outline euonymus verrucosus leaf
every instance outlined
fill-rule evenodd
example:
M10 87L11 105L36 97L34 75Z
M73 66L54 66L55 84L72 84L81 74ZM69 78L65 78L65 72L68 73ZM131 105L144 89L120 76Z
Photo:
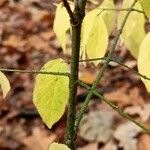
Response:
M113 0L104 0L103 3L96 9L103 10L100 15L101 15L104 20L105 23L107 28L109 34L111 32L115 22L115 11L110 11L106 9L113 9L111 10L115 9L115 6Z
M56 75L38 74L36 77L36 81L33 96L33 100L34 104L36 107L44 122L49 128L51 128L53 124L57 122L62 116L64 112L68 100L69 90L69 86L68 88L69 82L69 81L68 77L64 76ZM56 59L51 61L50 61L44 65L41 71L58 72L67 72L67 67L63 60L61 59Z
M138 57L139 49L141 43L144 38L145 34L145 31L144 26L145 22L144 15L141 13L134 11L132 11L128 18L122 33L121 38L122 41L129 50L134 57L136 58ZM122 23L127 12L125 11L121 11L119 15L118 22L118 29L120 29ZM134 0L124 0L123 2L122 9L129 8L133 1ZM139 2L137 2L134 7L135 9L142 10L141 6Z
M68 146L64 144L52 143L51 145L50 143L49 150L70 150L70 148L66 147Z
M67 33L66 33L67 31L70 27L70 19L65 7L64 8L63 3L59 3L57 6L56 12L55 15L54 24L53 28L56 35L63 49L64 53L67 53L67 47L66 49L67 39ZM71 8L73 8L73 6L74 5L70 4Z
M149 32L144 39L140 47L139 55L138 60L138 69L140 73L146 75L148 77L150 77L150 32ZM148 91L150 92L150 81L145 79L141 78L145 85Z
M150 0L139 0L140 4L141 4L144 11L148 18L150 18Z
M108 34L107 30L106 25L101 15L99 14L103 11L98 10L100 9L95 9L87 14L84 19L82 24L81 41L81 53L83 60L87 54L88 59L89 58L93 58L102 57L105 55L108 43ZM95 61L94 63L96 64L99 63Z
M4 99L10 90L10 84L8 80L4 74L0 71L0 84L3 94Z

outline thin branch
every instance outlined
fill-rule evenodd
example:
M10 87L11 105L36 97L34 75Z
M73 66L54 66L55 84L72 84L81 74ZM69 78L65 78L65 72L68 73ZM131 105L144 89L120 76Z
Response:
M105 60L105 57L100 57L102 58L97 58L89 59L79 60L79 62L88 62L101 60Z
M85 7L87 0L77 0L79 4L80 9L84 11L85 11Z
M95 90L91 89L91 87L84 83L85 82L79 81L78 82L81 86L85 88L91 92L99 98L100 98L100 100L104 101L106 103L113 109L119 113L120 115L129 120L141 128L148 134L150 134L150 129L146 128L143 123L141 123L137 121L134 119L120 108L111 102L111 100L109 100L100 94ZM78 117L80 117L79 115Z
M52 72L44 71L30 70L26 70L14 69L4 68L0 68L0 71L5 72L13 72L24 73L39 74L46 74L55 75L70 76L70 74L66 72L67 73L63 72L59 73L61 72ZM150 80L150 77L146 77L148 76L142 74L126 65L123 63L112 58L109 60L112 61L128 69L129 70L130 70L136 74L137 75L143 78L143 79ZM81 60L78 62L88 62L93 61L104 60L107 58L103 57L102 58L98 58L90 59Z
M25 73L37 74L41 74L54 75L64 76L68 76L69 78L70 74L66 72L54 72L44 71L30 70L26 70L12 69L0 68L0 71L3 72L12 72Z
M66 8L67 11L70 17L71 23L76 24L76 20L70 6L67 0L62 0L65 8Z
M124 19L120 29L119 29L115 38L112 46L109 50L109 52L106 58L104 63L101 68L94 83L93 82L93 86L91 88L92 90L90 91L89 92L79 112L77 115L75 123L75 130L77 130L80 122L84 114L87 109L87 107L89 103L91 98L92 98L93 94L93 92L91 91L96 89L96 87L102 79L103 76L105 71L106 71L107 67L109 63L113 53L119 40L120 36L121 35L126 22L132 10L132 9L136 3L137 1L138 0L134 0L134 1L131 6Z
M131 9L129 8L118 8L114 9L108 8L102 8L100 7L95 9L100 9L106 11L129 11ZM144 14L145 13L141 10L132 8L131 11L133 11Z
M82 21L84 17L85 13L85 6L81 8L80 8L78 0L76 0L74 1L75 5L75 8L73 12L76 23L72 25L72 46L72 51L71 56L72 56L70 65L71 65L70 77L69 84L69 92L68 109L67 120L66 131L66 135L65 142L71 150L76 150L75 139L76 141L76 132L74 129L75 120L76 116L76 105L77 95L77 91L78 83L77 85L78 78L79 66L80 48L81 31L81 27Z
M148 77L145 75L144 75L133 69L121 62L116 60L113 58L109 59L111 63L111 61L112 61L128 69L129 70L130 70L136 74L144 79L149 80L150 80L150 77ZM101 57L103 58L98 58L90 59L80 60L80 62L88 62L93 61L104 60L107 58L105 57Z
M112 58L112 59L109 60L119 64L120 65L130 70L136 74L144 79L149 80L150 80L150 78L145 75L142 74L137 71L122 63Z

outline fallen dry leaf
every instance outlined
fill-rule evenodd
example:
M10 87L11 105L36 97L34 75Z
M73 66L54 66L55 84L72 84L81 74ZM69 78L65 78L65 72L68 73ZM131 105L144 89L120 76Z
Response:
M124 63L124 64L133 69L133 68L137 66L137 61L135 60L129 60ZM127 70L129 69L125 68L123 69Z
M84 82L88 84L94 84L92 83L96 80L97 74L99 72L93 71L95 72L91 71L91 72L87 70L82 70L79 74L79 79Z
M27 46L31 48L35 48L37 50L46 50L44 51L49 50L49 43L44 41L41 37L34 35L35 36L30 36L28 39L28 45Z
M33 21L37 22L41 21L44 17L45 16L49 15L49 12L44 10L39 10L35 8L31 7L29 7L29 10L31 13Z
M144 134L145 135L141 135L139 139L138 146L138 150L150 150L150 135Z
M139 106L133 106L125 108L125 110L124 111L131 115L136 115L137 113L140 117L142 121L142 122L146 122L149 118L150 120L150 102L149 104L145 104L143 107L143 108Z
M1 0L0 2L0 6L4 5L7 1L8 0Z
M137 139L135 137L143 130L136 125L131 122L127 122L125 123L120 125L116 130L114 134L114 138L119 141L119 147L122 148L124 149L122 150L137 150Z
M77 148L77 150L98 150L98 143L91 143L81 148Z
M88 114L84 116L80 124L79 129L79 135L84 139L88 141L94 141L101 142L105 143L106 142L112 137L113 133L112 127L115 119L115 113L114 115L113 111L103 110L95 110L97 111L93 111Z
M118 102L116 103L120 106L133 105L138 105L143 106L144 104L144 100L139 93L139 89L135 87L136 88L130 89L128 92L127 88L129 88L124 86L118 89L115 89L115 90L109 93L104 94L104 96L114 102Z
M24 46L26 42L22 40L20 36L16 35L12 35L7 38L9 39L4 40L2 44L5 46L9 46L14 48L23 47Z
M40 33L40 36L45 40L49 40L54 37L54 32L52 30L48 30L48 31Z
M23 143L23 145L24 143L26 147L25 150L47 150L50 143L51 143L56 139L56 135L55 134L49 135L45 132L39 128L37 127L36 126L33 130L33 134L30 136L26 137L22 139Z
M24 5L29 6L33 3L35 2L39 2L40 4L40 0L23 0L20 2Z
M104 147L99 149L100 150L117 150L118 149L117 146L114 141L110 140L112 141L110 141L107 143L106 144Z

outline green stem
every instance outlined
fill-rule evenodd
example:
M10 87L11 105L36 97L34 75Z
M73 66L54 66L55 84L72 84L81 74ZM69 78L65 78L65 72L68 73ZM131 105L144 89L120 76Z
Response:
M109 58L110 62L114 62L118 64L123 67L127 68L127 69L132 71L133 72L137 75L144 79L149 80L150 80L150 77L148 77L145 75L144 75L133 69L123 63L119 61L114 59L115 58L111 58L110 60ZM80 62L88 62L93 61L104 60L107 58L103 57L102 58L98 58L90 59L80 60Z
M70 21L74 24L76 24L76 19L75 21L74 15L72 11L70 6L69 5L69 4L67 0L63 0L64 7L65 7L70 17Z
M120 108L112 103L111 100L109 100L100 94L95 90L92 90L88 85L81 81L78 81L78 82L81 86L85 88L91 92L99 98L100 98L100 100L104 101L106 103L113 109L119 113L119 114L125 118L126 118L137 125L138 126L143 129L146 133L150 134L150 129L149 129L144 126L145 125L137 121L130 116Z
M75 125L75 130L77 130L80 122L83 116L87 109L87 107L91 98L92 98L93 94L92 90L95 90L97 85L98 85L100 81L101 81L105 71L106 70L112 56L113 52L114 51L119 40L120 36L122 33L122 31L129 16L132 10L132 9L136 3L137 1L138 0L134 0L134 1L126 15L119 30L118 31L113 43L113 44L110 49L108 54L105 60L105 62L102 66L93 85L91 88L91 92L90 90L79 112L76 118Z
M112 61L120 65L121 66L122 66L128 69L129 70L130 70L142 78L148 80L150 80L150 77L146 77L148 76L142 74L137 71L122 63L116 60L115 61L113 58L109 60Z
M70 74L66 72L54 72L44 71L30 70L26 70L14 69L10 69L6 68L8 69L4 68L0 68L0 71L3 72L13 72L17 73L15 72L21 73L25 73L38 74L42 74L53 75L66 76L70 76Z
M67 123L66 140L66 144L72 149L70 150L75 150L75 136L74 126L76 110L76 106L77 90L77 82L76 82L78 79L78 69L79 63L78 65L79 59L79 54L80 32L80 25L77 26L72 28L72 53L71 70L70 78L69 89L70 89L69 94L70 92L69 97L68 110Z
M77 93L77 89L78 83L77 85L78 78L79 66L79 62L80 46L80 42L81 36L80 38L81 30L81 26L85 11L81 10L78 4L78 1L76 1L75 4L74 16L75 20L75 24L72 23L74 22L71 22L72 26L72 48L71 71L70 75L69 90L69 95L68 110L67 121L66 134L66 138L65 142L71 150L75 150L76 148L75 144L76 136L76 132L74 129L75 120L76 114L76 105Z
M114 9L108 8L104 8L98 7L100 8L95 8L98 9L106 11L129 11L131 9L129 8L120 8L116 9L118 8ZM131 11L133 11L144 14L145 13L141 10L132 8Z

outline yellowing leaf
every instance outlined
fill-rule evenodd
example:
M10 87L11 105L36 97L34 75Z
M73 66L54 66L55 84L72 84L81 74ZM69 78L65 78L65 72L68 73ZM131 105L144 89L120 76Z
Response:
M87 42L90 32L93 26L94 18L95 20L96 15L98 15L101 11L97 9L90 11L84 18L82 23L82 27L81 31L82 29L81 34L81 50L80 50L82 54L85 50L85 46Z
M150 18L150 0L139 0L140 3L142 7L148 18Z
M121 38L122 41L125 45L130 51L132 55L136 58L138 57L139 49L139 47L145 35L145 31L144 26L145 22L144 15L141 13L134 11L133 11L128 18L122 33ZM121 11L123 12L120 12L118 20L118 29L120 29L120 27L125 16L127 12L125 11ZM122 8L129 8L133 1L134 0L124 0L123 3ZM137 2L134 8L140 10L142 10L141 6L139 2Z
M106 26L103 19L102 18L100 14L102 12L98 9L96 9L88 13L85 17L83 21L82 27L81 38L81 51L82 59L84 56L84 59L86 54L88 58L92 58L103 57L105 54L108 43L108 35ZM99 62L93 62L96 64Z
M36 107L44 122L49 128L51 128L53 124L57 122L62 116L64 112L68 100L69 90L69 79L67 78L69 77L56 75L38 74L36 78L35 88L34 89L33 100L34 104ZM43 66L42 71L57 72L67 72L67 67L63 60L61 59L56 59L51 61L50 61Z
M3 95L4 99L10 90L10 84L8 80L4 74L0 71L0 85L2 89Z
M67 31L70 27L70 19L65 7L64 7L62 3L59 3L57 6L55 17L54 22L54 24L53 28L56 35L63 49L64 53L67 53L66 45L67 43L67 35L66 33ZM73 8L73 5L70 6Z
M108 43L108 35L106 26L101 16L96 16L94 21L93 26L89 35L86 46L86 50L88 58L94 59L93 58L103 57L105 55ZM93 62L96 64L99 62Z
M68 148L65 144L53 143L51 145L50 143L49 150L70 150L70 148Z
M150 77L150 32L149 32L144 39L140 47L139 55L138 60L138 69L140 73L147 76L148 77ZM141 78L145 85L148 91L150 92L150 81L145 79Z
M136 24L136 18L137 12L131 12L126 22L125 26L123 30L123 32L121 36L122 38L127 39L132 32L132 31L134 28ZM118 19L118 29L120 29L124 19L127 13L126 11L120 11ZM133 1L134 0L124 0L122 6L123 9L128 8L130 7Z
M145 35L144 24L144 16L140 16L142 17L138 19L137 22L137 27L135 27L129 37L125 40L124 41L124 42L126 46L130 51L132 55L136 58L138 58L139 51L140 45L143 40Z
M115 22L115 11L113 11L103 10L100 15L101 15L104 20L105 23L107 27L108 33L110 33L111 32ZM103 9L115 9L115 6L113 0L104 0L103 2L98 9L102 8Z

